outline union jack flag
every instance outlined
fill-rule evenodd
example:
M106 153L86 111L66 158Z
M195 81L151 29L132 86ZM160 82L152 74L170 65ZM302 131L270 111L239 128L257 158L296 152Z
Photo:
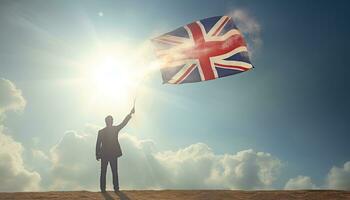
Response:
M241 33L234 23L231 17L227 16L216 16L191 23L153 39L151 41L155 44L156 54L160 61L162 76L164 83L178 84L205 81L223 77L246 71L253 68L248 55L247 46Z

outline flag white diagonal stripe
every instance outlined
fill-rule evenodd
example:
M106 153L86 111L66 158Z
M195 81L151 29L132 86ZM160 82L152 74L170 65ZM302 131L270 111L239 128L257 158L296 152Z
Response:
M178 82L183 80L184 79L189 75L191 71L193 71L195 67L196 63L188 63L177 73L167 82L172 83L174 83L172 84L178 83ZM187 73L187 75L186 76L182 76L185 74ZM189 71L187 70L190 70L190 72Z
M229 18L228 16L222 16L220 20L218 20L218 21L211 29L207 34L209 36L214 36L216 32L217 34L218 30L219 29L220 29L224 26L222 26L225 22L226 24Z

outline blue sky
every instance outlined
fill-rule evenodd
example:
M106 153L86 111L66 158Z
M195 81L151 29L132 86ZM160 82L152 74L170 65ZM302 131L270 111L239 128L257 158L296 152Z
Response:
M129 49L138 48L152 37L171 30L198 19L231 13L236 10L243 10L261 27L258 36L262 42L260 46L251 45L253 53L251 59L256 69L238 75L202 83L178 85L162 85L160 72L153 72L143 84L150 92L138 95L135 119L124 131L139 138L154 140L159 151L176 150L199 142L207 144L217 154L233 153L248 149L270 153L284 163L279 177L272 186L281 189L290 178L302 175L311 177L315 185L322 185L326 175L333 166L341 166L350 159L349 130L350 92L350 83L347 77L349 73L349 62L347 58L350 30L347 24L347 4L341 1L329 3L306 1L210 1L142 1L33 1L2 1L0 9L0 77L10 80L22 91L27 104L23 112L8 112L3 123L9 130L9 134L27 149L35 148L47 153L61 139L67 130L81 130L87 124L103 125L104 116L111 114L118 120L122 119L132 105L131 100L119 106L117 99L111 111L117 110L118 113L108 113L108 105L100 113L85 104L87 96L95 94L81 91L78 85L61 84L61 80L75 79L85 72L84 66L76 67L75 63L95 54L99 46L98 42L109 44L116 43L126 45ZM152 58L153 48L143 50ZM143 68L142 64L138 66L127 66L136 69ZM32 169L39 168L33 164Z

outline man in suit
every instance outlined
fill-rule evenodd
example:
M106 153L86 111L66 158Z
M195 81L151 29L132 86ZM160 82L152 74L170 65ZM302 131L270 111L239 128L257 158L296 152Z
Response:
M101 160L100 186L101 192L105 192L106 188L106 174L108 163L110 164L113 177L113 183L115 191L119 191L118 170L118 157L122 156L122 151L118 139L119 131L126 126L129 121L135 112L134 107L129 114L125 118L122 123L116 126L113 126L113 117L109 115L105 119L106 127L98 131L98 135L96 145L96 158L99 162L100 158Z

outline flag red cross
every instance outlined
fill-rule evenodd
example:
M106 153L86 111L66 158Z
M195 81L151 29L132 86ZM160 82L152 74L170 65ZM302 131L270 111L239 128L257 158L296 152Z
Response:
M190 31L193 38L194 44L193 46L184 50L185 59L198 59L201 70L203 74L205 80L208 80L216 78L210 58L228 53L241 46L244 46L245 44L243 37L239 34L232 35L225 40L221 41L217 40L213 41L206 41L204 35L203 31L200 26L197 22L193 22L187 26ZM222 26L219 27L212 36L218 35ZM223 26L226 23L222 23ZM191 71L191 68L187 69Z

